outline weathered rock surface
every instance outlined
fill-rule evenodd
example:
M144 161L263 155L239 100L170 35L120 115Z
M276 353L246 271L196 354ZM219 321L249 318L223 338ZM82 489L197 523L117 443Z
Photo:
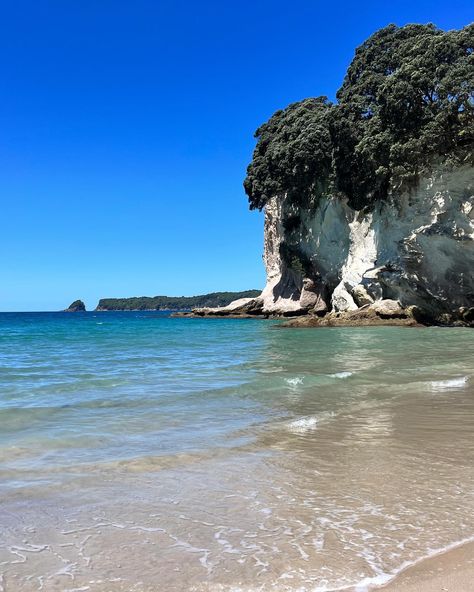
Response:
M213 316L222 317L249 316L247 317L263 316L263 300L260 298L243 298L234 301L225 307L218 307L214 308L210 307L197 308L193 309L191 313L176 313L171 316L181 316L202 317L206 316L211 317Z
M81 312L86 311L85 303L81 300L77 300L70 304L70 305L66 310L65 308L65 312Z
M367 305L356 310L335 312L334 310L323 317L317 317L313 315L309 315L287 321L281 326L290 327L333 327L350 326L354 327L369 326L423 326L422 322L416 318L415 311L410 309L401 309L397 303L395 308L394 301L384 300L384 305L377 307L375 304Z
M401 317L405 316L405 310L401 307L399 302L394 300L388 299L383 299L375 302L370 306L371 310L375 312L379 316L383 318L394 318Z
M460 314L463 321L468 322L466 323L474 324L474 307L466 308L462 307L460 310Z
M367 290L364 286L359 284L353 288L352 292L352 296L354 300L358 307L362 307L363 306L372 304L374 302L374 298L369 294Z
M290 203L286 195L270 199L265 208L264 243L263 257L267 273L267 283L260 297L235 302L223 309L197 309L192 313L198 316L297 316L302 315L323 316L323 320L314 319L314 324L379 324L398 320L402 324L416 324L412 311L424 323L448 323L473 324L474 313L474 167L467 166L454 170L439 166L429 177L421 178L415 190L402 192L393 186L389 199L378 203L370 210L357 211L348 206L346 198L334 195L322 198L315 204L303 207Z
M300 295L299 304L304 311L309 311L315 314L322 315L328 311L328 306L323 297L323 286L321 285L321 281L305 278L303 281L303 287Z
M440 166L432 175L421 179L416 189L402 193L393 187L390 200L378 204L370 211L354 211L340 195L323 198L314 207L298 208L281 197L270 200L265 210L265 242L264 259L267 270L267 284L262 294L264 313L310 314L313 302L322 303L321 311L354 312L375 302L376 308L395 311L395 304L388 304L388 300L397 302L396 313L415 305L428 320L445 322L447 317L469 323L471 313L466 312L474 307L474 169L467 166L453 171ZM308 296L308 286L312 286L314 296Z

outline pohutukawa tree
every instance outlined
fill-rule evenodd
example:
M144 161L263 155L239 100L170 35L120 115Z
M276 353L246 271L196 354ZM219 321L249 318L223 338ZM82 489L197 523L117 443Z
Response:
M429 24L400 26L390 25L375 33L357 49L334 105L325 97L309 98L278 111L256 131L257 144L244 183L251 209L262 209L270 197L286 195L294 203L310 206L323 194L338 193L347 197L351 206L360 209L388 197L391 187L405 188L416 185L420 176L441 160L449 165L474 164L474 23L460 30L445 32Z

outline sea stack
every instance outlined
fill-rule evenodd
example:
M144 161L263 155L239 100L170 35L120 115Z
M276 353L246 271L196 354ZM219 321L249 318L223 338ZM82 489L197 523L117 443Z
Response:
M472 97L463 89L474 87L471 50L474 37L473 25L457 31L444 32L431 25L388 26L377 32L358 48L334 103L324 97L308 98L278 111L256 131L257 143L244 184L251 208L265 211L264 259L268 283L260 296L239 306L231 306L233 313L285 316L307 316L310 325L372 324L419 321L425 324L455 324L473 326L474 310L474 149Z
M82 312L86 311L85 303L81 300L75 300L77 301L72 302L69 307L64 311L66 312Z

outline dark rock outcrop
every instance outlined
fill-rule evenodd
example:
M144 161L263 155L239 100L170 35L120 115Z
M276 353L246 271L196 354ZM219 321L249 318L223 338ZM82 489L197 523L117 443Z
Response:
M86 311L85 303L81 300L75 300L77 301L72 302L69 307L64 311L66 312L82 312Z

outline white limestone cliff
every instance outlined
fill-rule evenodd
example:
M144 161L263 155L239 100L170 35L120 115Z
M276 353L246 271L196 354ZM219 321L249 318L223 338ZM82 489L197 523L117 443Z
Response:
M474 169L469 166L452 171L440 167L430 176L421 179L416 189L400 194L394 189L390 198L369 211L356 211L347 206L347 201L338 196L321 199L313 209L298 209L286 202L286 198L272 198L265 208L264 260L267 273L267 284L259 299L264 313L288 315L307 312L322 313L329 309L336 311L351 311L381 299L397 300L404 307L415 305L433 316L449 313L462 307L474 307Z

